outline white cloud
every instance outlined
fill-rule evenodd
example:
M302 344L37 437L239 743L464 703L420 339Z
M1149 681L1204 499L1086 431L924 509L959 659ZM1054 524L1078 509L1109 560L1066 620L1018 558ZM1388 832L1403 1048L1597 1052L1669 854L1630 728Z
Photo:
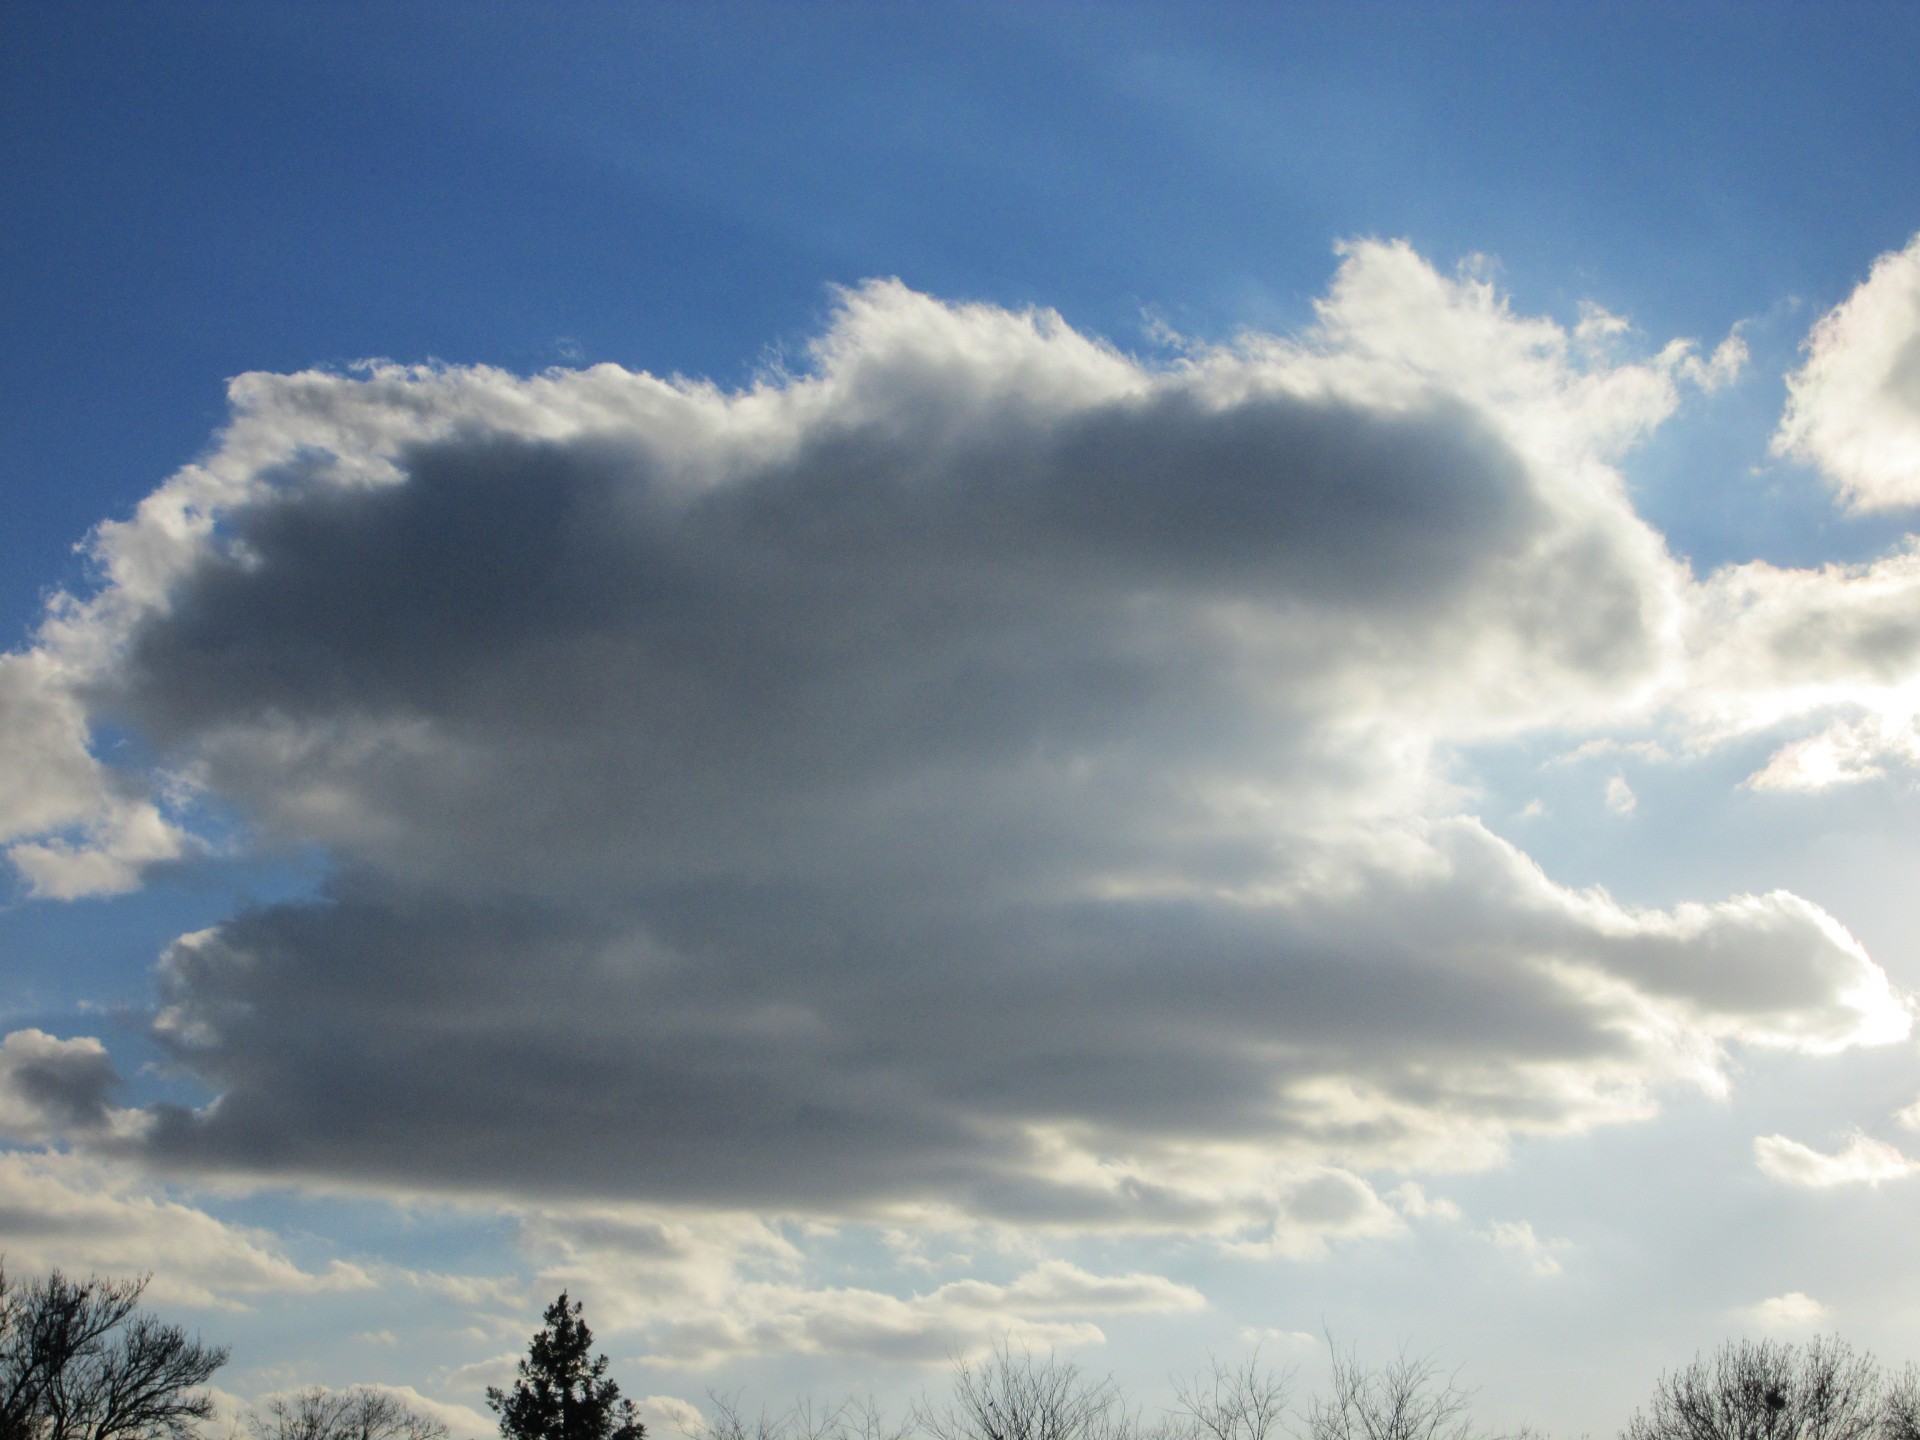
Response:
M1826 1154L1780 1135L1757 1137L1753 1143L1756 1162L1763 1173L1782 1182L1810 1188L1823 1188L1859 1184L1873 1186L1912 1175L1920 1166L1890 1144L1856 1133L1837 1154Z
M1363 1178L1345 1170L1326 1168L1291 1178L1278 1185L1280 1197L1270 1231L1262 1237L1235 1241L1231 1247L1236 1253L1311 1258L1325 1254L1333 1242L1392 1237L1405 1232L1400 1212L1383 1200Z
M1105 1333L1091 1321L1028 1317L1016 1309L976 1313L970 1306L956 1311L940 1294L905 1297L859 1288L806 1290L776 1288L743 1293L734 1309L705 1321L677 1320L649 1335L648 1362L671 1367L705 1368L736 1357L767 1354L848 1356L874 1360L935 1365L949 1362L955 1354L978 1354L1001 1337L1044 1350L1103 1344Z
M657 1437L664 1437L669 1434L696 1435L704 1428L705 1418L697 1406L681 1397L661 1394L644 1396L636 1400L636 1406L649 1433Z
M1310 1332L1269 1327L1243 1327L1238 1336L1244 1344L1256 1347L1272 1347L1285 1351L1310 1351L1320 1344L1320 1337Z
M1610 777L1605 788L1605 802L1608 810L1616 815L1623 816L1632 814L1637 805L1637 797L1624 777L1617 775Z
M1887 764L1913 765L1920 757L1920 614L1920 551L1910 542L1873 562L1794 571L1760 562L1725 567L1697 590L1692 607L1688 688L1673 701L1701 744L1791 727L1804 732L1781 747L1749 782L1757 789L1815 791L1877 777Z
M1904 508L1920 502L1920 236L1903 250L1879 256L1869 275L1845 302L1821 319L1808 339L1806 364L1788 380L1789 402L1773 444L1776 452L1817 465L1853 506L1864 511Z
M803 1281L802 1242L763 1219L746 1215L652 1213L641 1208L572 1207L525 1214L520 1238L546 1291L563 1288L586 1303L602 1328L643 1334L651 1359L668 1366L704 1368L733 1357L769 1353L841 1355L928 1365L980 1351L1002 1336L1043 1348L1099 1344L1105 1339L1097 1320L1112 1315L1188 1313L1205 1307L1205 1297L1188 1285L1149 1273L1098 1274L1061 1259L1045 1259L1002 1282L963 1277L904 1296L860 1287L820 1287ZM506 1354L452 1377L463 1385L498 1384L515 1357Z
M1805 1293L1796 1291L1769 1298L1736 1312L1736 1318L1765 1331L1790 1333L1811 1331L1828 1322L1832 1316L1830 1308Z
M373 1282L359 1267L337 1260L320 1273L301 1269L266 1232L221 1222L205 1212L165 1196L114 1167L55 1152L0 1152L0 1210L9 1264L24 1272L59 1267L72 1272L153 1273L147 1298L164 1304L241 1309L250 1298L268 1294L304 1294L372 1288Z
M89 728L82 703L72 691L79 672L52 647L0 656L0 844L11 841L5 852L35 895L58 899L125 892L136 887L143 868L180 857L185 839L152 802L127 794L88 750Z
M455 1367L438 1377L438 1382L450 1390L482 1394L489 1388L510 1388L516 1376L518 1361L524 1358L524 1352L509 1352Z
M1450 1223L1462 1219L1462 1211L1456 1203L1444 1197L1432 1195L1416 1182L1407 1181L1394 1188L1386 1197L1408 1218L1418 1220L1431 1220Z
M1529 1221L1494 1221L1490 1225L1484 1236L1498 1248L1516 1252L1535 1275L1546 1277L1557 1276L1563 1272L1560 1255L1571 1248L1571 1242L1561 1239L1548 1239L1538 1236Z

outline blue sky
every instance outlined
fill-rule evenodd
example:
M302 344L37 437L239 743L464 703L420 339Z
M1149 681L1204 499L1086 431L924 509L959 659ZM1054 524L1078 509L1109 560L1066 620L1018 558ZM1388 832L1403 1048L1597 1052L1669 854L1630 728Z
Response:
M1253 1342L1315 1382L1325 1326L1381 1355L1403 1342L1463 1365L1489 1423L1608 1430L1668 1366L1732 1333L1839 1331L1901 1362L1920 1351L1910 1292L1915 955L1917 589L1909 541L1920 491L1916 17L1900 6L1080 6L9 5L0 16L4 404L0 823L12 862L0 925L2 1247L16 1264L154 1270L157 1298L237 1345L224 1385L243 1399L301 1383L409 1385L463 1427L555 1289L571 1284L657 1425L709 1391L914 1393L951 1353L1011 1332L1162 1397L1168 1372Z

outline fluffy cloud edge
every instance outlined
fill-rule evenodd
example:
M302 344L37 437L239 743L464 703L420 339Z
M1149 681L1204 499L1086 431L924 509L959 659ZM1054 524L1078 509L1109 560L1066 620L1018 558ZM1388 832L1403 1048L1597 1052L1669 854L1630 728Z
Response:
M1753 1143L1754 1160L1762 1173L1777 1181L1801 1188L1822 1189L1859 1185L1874 1187L1909 1177L1920 1169L1920 1165L1889 1143L1855 1132L1839 1152L1825 1153L1779 1134L1757 1137Z
M1816 465L1853 508L1865 511L1900 510L1920 504L1920 235L1902 250L1882 254L1849 297L1818 321L1807 340L1804 366L1788 377L1788 403L1773 441L1774 453Z

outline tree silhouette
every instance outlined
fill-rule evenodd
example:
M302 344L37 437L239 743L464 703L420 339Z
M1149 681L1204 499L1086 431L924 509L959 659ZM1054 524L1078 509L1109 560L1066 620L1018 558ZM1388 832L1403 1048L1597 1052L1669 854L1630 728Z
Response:
M42 1279L19 1284L0 1271L0 1440L188 1440L213 1413L213 1401L200 1387L228 1359L227 1349L206 1344L138 1310L146 1278L118 1281L93 1277L76 1281L55 1270Z
M507 1392L491 1386L486 1393L489 1407L497 1414L503 1440L644 1440L645 1432L631 1400L621 1399L618 1385L606 1376L608 1357L591 1355L593 1335L581 1317L581 1305L563 1292L543 1314L544 1327L532 1337L528 1355L518 1362L516 1383Z
M1876 1434L1899 1435L1904 1393L1896 1386L1890 1403L1883 1402L1880 1371L1870 1355L1857 1353L1836 1337L1817 1337L1801 1346L1764 1339L1726 1342L1710 1360L1700 1356L1687 1367L1661 1377L1651 1401L1623 1430L1623 1440L1871 1440Z
M248 1418L247 1427L253 1440L447 1440L447 1425L410 1406L396 1396L364 1385L339 1392L316 1386L295 1393L270 1398Z
M1144 1440L1140 1424L1113 1378L1094 1378L1050 1352L1041 1358L1003 1338L981 1360L956 1359L952 1398L943 1408L921 1407L916 1412L917 1427L934 1440Z

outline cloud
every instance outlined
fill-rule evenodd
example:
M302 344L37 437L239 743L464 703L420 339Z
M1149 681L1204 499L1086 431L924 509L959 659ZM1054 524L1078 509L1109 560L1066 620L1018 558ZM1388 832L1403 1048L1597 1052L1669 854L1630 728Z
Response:
M805 1281L805 1227L778 1226L753 1215L574 1204L523 1213L519 1240L546 1294L562 1288L588 1305L599 1328L644 1334L650 1358L668 1366L704 1368L736 1356L770 1353L832 1354L928 1365L983 1350L997 1338L1013 1336L1040 1347L1098 1344L1105 1339L1097 1320L1112 1315L1185 1313L1205 1307L1205 1298L1190 1286L1150 1273L1098 1274L1061 1259L1045 1259L1001 1282L962 1277L905 1296L861 1287L821 1287ZM502 1356L457 1377L466 1384L495 1383L512 1369L512 1356Z
M1571 1242L1560 1239L1544 1239L1537 1235L1529 1221L1494 1221L1484 1235L1497 1248L1514 1251L1524 1259L1533 1274L1543 1277L1557 1276L1563 1272L1559 1254L1571 1248Z
M102 588L54 607L32 653L74 736L108 725L138 736L157 769L113 771L115 794L197 797L243 819L255 846L317 847L332 864L322 895L244 912L178 941L162 960L156 1037L213 1098L96 1144L168 1168L563 1206L610 1202L819 1218L1195 1232L1294 1255L1404 1226L1363 1173L1496 1164L1515 1133L1562 1134L1651 1115L1666 1085L1724 1086L1730 1046L1828 1052L1906 1035L1911 1017L1881 971L1830 915L1782 892L1649 912L1560 886L1468 815L1447 759L1466 744L1647 720L1706 652L1699 587L1631 507L1613 462L1699 385L1731 372L1682 345L1627 361L1509 306L1484 280L1441 275L1402 244L1350 246L1313 327L1146 366L1042 313L944 304L887 281L846 292L806 371L735 393L603 367L522 379L480 367L242 376L216 447L93 541ZM915 1348L960 1312L939 1290L910 1301L781 1297L745 1329L681 1337L695 1357L777 1333L798 1344ZM1724 647L1717 685L1743 717L1764 685Z
M637 1399L636 1406L650 1434L663 1437L668 1434L694 1435L700 1433L705 1424L705 1418L697 1406L681 1397L669 1395L650 1395Z
M727 1309L702 1320L675 1320L651 1332L649 1361L670 1366L705 1367L738 1356L761 1354L833 1355L933 1365L950 1363L956 1355L975 1355L1002 1341L1050 1349L1102 1343L1105 1335L1089 1315L1184 1313L1204 1307L1204 1298L1190 1287L1156 1275L1093 1276L1063 1261L1050 1261L1002 1286L969 1278L905 1298L861 1288L806 1289L794 1286L752 1286L742 1290Z
M1892 552L1864 563L1793 569L1757 562L1728 566L1706 578L1689 599L1688 654L1670 704L1689 721L1696 746L1768 731L1787 731L1786 739L1748 782L1757 791L1815 792L1878 778L1890 768L1920 765L1920 635L1914 619L1920 594L1920 555L1911 536ZM1775 453L1815 464L1855 510L1899 510L1920 501L1920 236L1905 249L1879 257L1865 282L1812 328L1803 367L1788 378L1789 401L1773 443Z
M1790 727L1804 731L1777 750L1749 782L1755 789L1813 791L1878 777L1887 764L1913 765L1920 757L1920 631L1914 618L1920 598L1920 551L1911 539L1890 554L1868 563L1797 570L1756 562L1724 568L1697 590L1691 607L1689 685L1673 702L1702 744Z
M1801 1332L1813 1330L1831 1319L1832 1309L1802 1292L1795 1291L1761 1301L1735 1313L1737 1318L1766 1332Z
M1461 1219L1463 1213L1456 1203L1444 1197L1433 1195L1416 1182L1406 1181L1393 1189L1387 1197L1408 1219L1451 1223Z
M247 1299L265 1294L305 1294L369 1288L374 1282L359 1268L338 1260L319 1273L299 1268L265 1232L225 1223L203 1211L168 1198L116 1168L56 1152L0 1152L0 1232L6 1235L6 1261L23 1272L59 1267L71 1272L152 1273L148 1299L167 1304L243 1310Z
M90 731L82 701L73 693L73 667L51 648L0 655L0 844L10 841L5 853L35 895L58 899L125 892L137 887L143 869L181 856L187 841L152 801L132 793L88 751Z
M120 1083L104 1045L89 1036L64 1041L32 1028L9 1033L0 1043L0 1134L14 1141L39 1142L54 1136L98 1131L114 1120L106 1101Z
M1328 1168L1302 1175L1280 1187L1271 1228L1265 1235L1234 1241L1232 1249L1243 1254L1314 1258L1326 1253L1332 1242L1394 1236L1405 1231L1400 1213L1359 1176L1343 1170Z
M1488 1163L1511 1130L1564 1131L1647 1113L1654 1083L1718 1083L1718 1047L1733 1042L1821 1051L1901 1032L1906 1013L1853 940L1810 904L1779 895L1649 913L1560 889L1477 825L1437 827L1404 857L1355 856L1334 893L1216 901L1184 894L1013 906L919 933L910 951L838 905L816 915L738 887L719 887L685 918L685 937L549 911L378 896L272 908L179 943L167 958L161 1033L223 1096L209 1112L160 1109L137 1146L176 1165L580 1197L642 1190L660 1200L874 1215L931 1202L1018 1223L1236 1229L1280 1225L1292 1245L1360 1222L1330 1178L1303 1185L1321 1164L1435 1166ZM914 907L886 908L865 896L867 922L914 923Z
M1892 1146L1861 1134L1854 1134L1840 1153L1828 1155L1780 1135L1757 1137L1754 1142L1755 1160L1762 1172L1778 1181L1809 1188L1823 1188L1859 1184L1873 1186L1912 1175L1920 1166Z
M1320 1337L1309 1332L1268 1327L1245 1327L1240 1332L1240 1340L1247 1345L1257 1347L1274 1346L1283 1351L1301 1351L1312 1350L1321 1343Z
M1616 775L1609 778L1605 789L1605 802L1608 810L1617 815L1624 816L1632 814L1637 805L1637 796L1623 776Z
M364 1387L393 1397L417 1413L423 1414L446 1425L452 1440L487 1440L500 1432L497 1419L465 1405L449 1402L424 1395L412 1385L394 1385L374 1383Z
M1920 236L1903 250L1882 255L1848 299L1821 319L1808 339L1806 364L1788 379L1789 402L1773 443L1775 452L1816 465L1855 509L1893 510L1920 503Z

